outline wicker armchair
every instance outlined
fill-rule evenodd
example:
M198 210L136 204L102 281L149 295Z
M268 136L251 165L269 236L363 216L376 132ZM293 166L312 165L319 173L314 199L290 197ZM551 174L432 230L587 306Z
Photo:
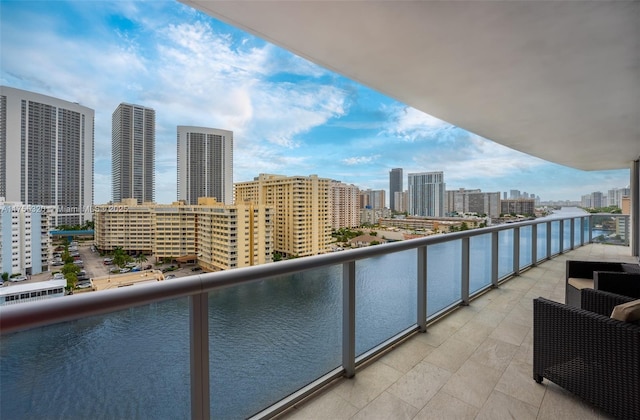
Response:
M585 288L601 290L632 297L640 298L640 265L633 263L609 262L585 261L567 260L566 266L565 304L573 306L580 307L581 298L580 291Z
M611 319L610 315L614 306L634 299L628 297L591 289L582 289L582 309L541 298L534 299L534 309L533 378L539 383L546 378L614 416L623 419L640 419L640 325Z

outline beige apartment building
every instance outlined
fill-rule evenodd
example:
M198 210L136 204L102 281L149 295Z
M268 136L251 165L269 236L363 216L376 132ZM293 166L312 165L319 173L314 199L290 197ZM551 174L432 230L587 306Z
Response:
M228 205L218 202L213 197L199 198L197 205L190 205L180 200L169 205L150 203L137 204L136 199L127 199L117 204L96 206L95 220L95 242L98 249L105 251L111 251L119 247L131 254L140 254L152 255L157 259L168 258L172 259L193 257L204 270L216 271L261 264L272 261L272 209L266 206L250 204Z
M359 188L352 184L347 184L337 181L330 181L330 190L331 226L334 229L358 227L360 225Z
M331 239L331 226L329 189L330 179L320 178L316 175L311 175L307 177L266 174L261 174L252 181L235 183L235 203L249 202L264 206L273 208L273 250L282 254L286 257L295 256L303 257L329 252Z

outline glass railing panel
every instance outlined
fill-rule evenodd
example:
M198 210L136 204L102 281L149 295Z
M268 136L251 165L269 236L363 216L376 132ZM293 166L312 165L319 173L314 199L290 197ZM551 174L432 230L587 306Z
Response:
M560 229L560 221L556 220L551 222L551 233L550 231L551 239L551 254L554 255L560 253L560 243L559 239L561 234Z
M591 218L587 218L583 223L584 239L585 243L589 243L589 233L591 222Z
M562 231L563 239L563 247L562 251L566 251L571 249L571 220L569 219L565 219L563 225L563 233Z
M574 221L574 246L577 247L583 245L581 241L581 230L582 232L581 224L583 219L581 218L575 218Z
M536 242L537 250L537 255L538 261L542 261L548 257L547 252L547 223L541 223L537 225L537 238Z
M521 269L530 266L532 263L532 226L524 226L520 228L519 260L519 268Z
M416 324L417 314L417 250L408 250L362 260L356 261L356 356L361 354L380 344L400 332Z
M473 294L478 291L491 284L491 252L492 248L491 243L492 234L485 234L483 235L475 236L470 238L470 259L469 286L470 294Z
M603 243L616 245L629 246L629 227L630 219L628 215L614 214L593 214L591 218L593 243Z
M507 230L499 231L498 236L498 278L503 278L513 273L513 257L514 231L511 229Z
M342 293L342 265L319 268L285 276L211 292L209 298L210 370L211 418L246 418L273 404L295 391L341 365Z
M427 252L427 317L429 317L453 304L461 301L461 240L455 240L447 242L429 246Z
M151 418L190 418L189 308L187 297L149 305L6 335L0 340L0 419L66 418L71 419L110 418L114 419Z

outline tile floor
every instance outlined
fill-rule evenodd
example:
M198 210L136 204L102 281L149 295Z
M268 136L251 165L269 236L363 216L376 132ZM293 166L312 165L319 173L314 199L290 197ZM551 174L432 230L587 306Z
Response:
M610 417L547 380L538 385L532 378L532 299L540 296L564 302L565 261L569 259L633 261L628 247L591 244L566 253L526 271L460 309L429 326L427 333L415 335L358 371L353 379L340 379L281 415L285 419L513 419L523 420L592 419L609 419Z

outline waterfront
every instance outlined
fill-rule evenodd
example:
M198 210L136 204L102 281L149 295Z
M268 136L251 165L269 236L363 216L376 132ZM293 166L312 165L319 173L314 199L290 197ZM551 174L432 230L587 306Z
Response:
M1 418L185 418L189 416L188 302L185 298L5 336L0 344ZM222 290L209 294L212 415L216 418L243 418L280 399L339 365L341 360L342 267L336 266L303 272L295 275ZM357 330L357 353L361 353L415 323L416 251L405 251L357 262L356 318ZM428 314L460 301L460 240L430 246L428 252ZM472 292L490 283L488 234L471 239L471 263L475 269L470 280ZM509 272L513 260L508 252L500 252L499 273ZM507 233L499 235L499 250L508 250L514 237ZM539 228L538 245L547 241ZM531 234L531 229L521 229L521 238ZM528 249L523 245L521 255Z

